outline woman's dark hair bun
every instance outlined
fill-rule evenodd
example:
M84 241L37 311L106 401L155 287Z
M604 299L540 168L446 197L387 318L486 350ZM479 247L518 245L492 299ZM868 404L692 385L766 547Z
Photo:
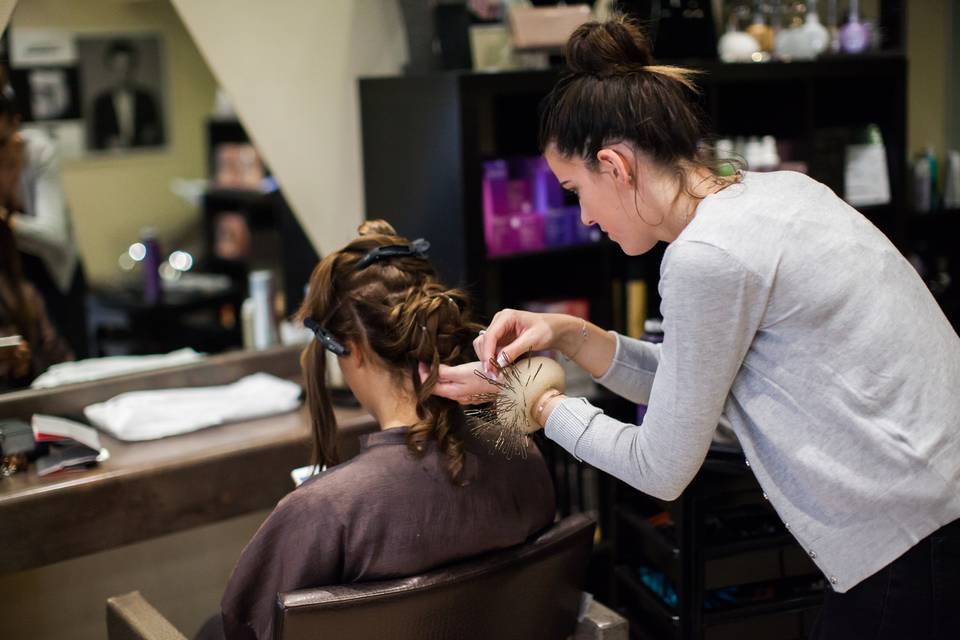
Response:
M398 236L395 230L389 223L382 219L375 219L363 222L358 228L358 235L361 236L379 235Z
M565 58L568 67L571 73L601 76L612 75L654 64L651 44L644 31L636 22L625 16L601 22L588 22L577 28L568 40L565 50Z

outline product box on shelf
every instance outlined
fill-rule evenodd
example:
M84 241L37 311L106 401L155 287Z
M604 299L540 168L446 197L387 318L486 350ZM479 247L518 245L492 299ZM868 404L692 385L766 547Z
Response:
M496 256L519 252L532 251L596 241L601 238L598 230L581 225L579 206L568 204L564 192L544 159L538 156L491 160L483 163L482 193L483 197L484 232L488 256Z
M537 213L521 213L505 216L489 217L485 219L485 236L488 256L497 256L529 251L538 251L544 248L544 217Z
M561 247L576 244L579 236L577 227L583 226L580 222L580 211L578 207L562 207L548 210L544 213L545 237L545 243L547 247Z

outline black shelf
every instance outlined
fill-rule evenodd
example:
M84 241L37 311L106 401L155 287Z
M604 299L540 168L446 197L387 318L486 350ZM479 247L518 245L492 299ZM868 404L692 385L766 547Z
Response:
M706 546L703 551L704 558L708 560L748 553L756 551L777 550L789 547L796 547L796 540L788 532L778 535L760 537L731 543Z
M745 81L816 79L827 77L848 77L852 75L884 75L888 66L907 62L903 51L880 51L854 55L823 55L814 60L792 61L773 60L766 62L727 63L714 59L691 58L658 60L658 63L697 69L704 73L708 81L739 83ZM505 89L518 93L526 93L543 89L549 90L555 80L565 71L559 67L546 70L513 70L493 72L466 70L449 70L403 76L404 80L416 81L438 77L456 79L462 82L471 83L480 89L492 87L501 92ZM401 78L395 76L368 76L361 80L372 82L393 81Z
M952 230L960 228L960 209L939 209L939 210L928 212L918 212L914 211L910 212L907 218L907 224L910 231L917 232L948 233Z
M664 631L675 634L679 628L680 619L676 610L668 606L658 595L654 593L633 575L633 570L628 567L617 566L614 571L618 588L623 589L631 595L630 602L626 607L630 611L638 611L643 619L639 620L644 626L648 625L663 633ZM637 620L637 616L631 616L631 628Z
M673 636L679 634L680 624L680 616L676 607L672 607L639 580L630 567L618 566L614 571L618 587L627 590L633 598L634 604L633 610L638 610L637 623ZM706 612L703 617L703 626L708 627L731 623L737 623L753 618L778 614L803 612L817 608L822 602L822 594L811 594L761 602L732 606L726 609Z
M646 556L661 570L669 570L669 563L678 560L681 554L680 548L668 540L645 518L628 505L619 504L615 508L616 515L643 539L643 544L648 545L644 550L650 555ZM751 538L740 541L721 544L708 544L703 547L703 557L707 560L743 554L755 551L776 550L796 546L796 541L790 533L785 532L781 534Z
M600 241L548 248L542 250L517 252L487 257L487 263L507 265L511 263L538 260L589 258L597 254L606 253L619 249L615 243L605 237Z
M732 607L727 610L706 613L704 617L704 624L709 626L777 613L797 612L818 607L822 602L823 598L822 594L811 595L784 599L774 602L768 602Z

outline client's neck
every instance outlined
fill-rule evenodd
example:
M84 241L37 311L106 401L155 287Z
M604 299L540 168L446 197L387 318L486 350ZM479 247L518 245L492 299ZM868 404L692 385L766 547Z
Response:
M416 424L419 420L416 411L416 401L401 401L396 398L397 402L385 402L383 407L377 408L371 408L374 417L382 430L400 427L407 427Z
M380 380L381 384L373 387L374 391L368 394L364 406L373 416L382 430L399 427L412 426L419 421L416 410L417 405L415 396L412 391L399 388L394 384L388 384L387 378Z

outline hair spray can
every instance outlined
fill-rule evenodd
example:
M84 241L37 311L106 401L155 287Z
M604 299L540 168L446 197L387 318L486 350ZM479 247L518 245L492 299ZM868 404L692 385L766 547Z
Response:
M260 270L249 273L249 290L253 308L252 315L252 345L255 350L266 349L278 343L276 320L273 307L273 274L268 270Z

